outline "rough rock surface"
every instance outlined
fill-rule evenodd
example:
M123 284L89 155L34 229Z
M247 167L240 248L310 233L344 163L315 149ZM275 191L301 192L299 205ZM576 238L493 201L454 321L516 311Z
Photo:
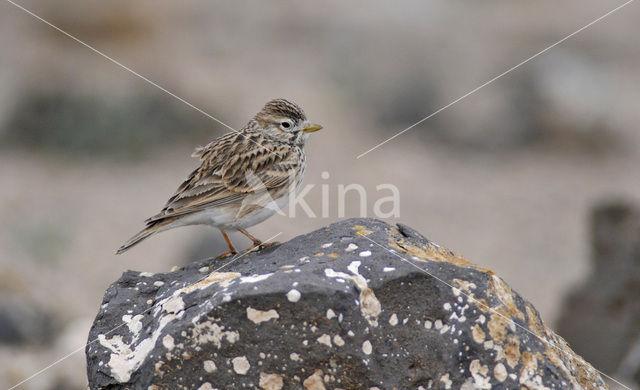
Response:
M277 389L473 389L521 389L607 388L595 369L570 349L564 341L545 326L534 307L514 292L502 279L428 240L404 225L394 226L372 219L349 219L296 238L284 244L245 256L217 271L226 261L214 260L196 263L170 273L153 274L128 271L107 290L102 305L91 330L86 351L90 389L227 389L246 388Z

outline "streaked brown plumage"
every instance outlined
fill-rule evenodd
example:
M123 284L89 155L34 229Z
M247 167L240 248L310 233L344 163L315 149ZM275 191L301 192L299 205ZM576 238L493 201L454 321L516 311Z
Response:
M145 221L147 226L118 249L117 254L122 253L154 233L185 225L206 224L219 228L230 248L224 255L237 253L224 230L238 230L251 239L256 246L263 246L260 241L248 233L245 229L263 221L287 203L290 191L295 191L301 183L306 165L304 147L309 134L323 127L308 122L302 109L294 103L283 99L270 100L240 131L226 134L203 147L198 147L192 156L200 159L201 163L178 188L161 211Z

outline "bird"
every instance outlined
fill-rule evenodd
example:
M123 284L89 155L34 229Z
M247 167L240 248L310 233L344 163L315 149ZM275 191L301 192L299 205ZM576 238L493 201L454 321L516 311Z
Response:
M205 146L196 148L191 156L200 159L200 165L192 171L168 200L160 212L147 219L144 228L124 243L115 253L121 254L150 236L160 232L178 227L192 225L209 225L219 229L229 248L219 258L239 254L228 236L228 231L237 231L248 237L253 243L252 249L260 250L272 244L266 244L249 233L246 229L266 220L287 204L289 199L300 188L306 167L305 145L311 133L321 130L323 126L309 122L301 107L289 100L279 98L268 101L261 110L238 131L233 131L215 139Z

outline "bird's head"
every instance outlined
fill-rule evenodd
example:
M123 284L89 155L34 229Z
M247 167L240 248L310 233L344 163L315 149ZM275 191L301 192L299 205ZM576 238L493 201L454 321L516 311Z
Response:
M310 133L320 130L322 126L308 121L304 112L298 105L290 101L283 99L273 99L267 103L262 109L254 118L258 128L268 136L280 140L285 140L293 144L303 145Z

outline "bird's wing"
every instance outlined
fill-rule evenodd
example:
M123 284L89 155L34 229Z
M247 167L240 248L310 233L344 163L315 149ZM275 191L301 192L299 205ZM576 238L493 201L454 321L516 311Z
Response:
M189 214L211 207L237 203L241 204L247 195L262 191L277 191L288 186L288 182L299 168L301 163L300 155L288 145L277 145L267 141L259 134L242 135L237 133L230 133L201 148L196 149L195 156L200 158L202 162L179 187L160 213L150 218L145 222L150 223L172 217Z

